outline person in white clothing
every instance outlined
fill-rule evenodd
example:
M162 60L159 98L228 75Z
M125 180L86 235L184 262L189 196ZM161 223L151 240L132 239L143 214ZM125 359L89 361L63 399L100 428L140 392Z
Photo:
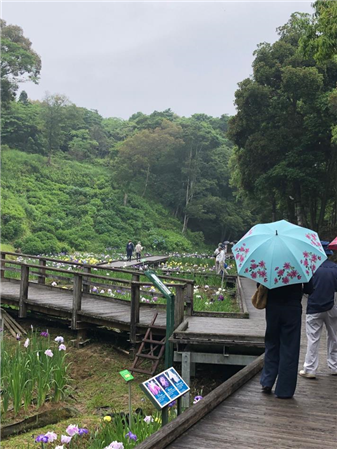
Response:
M224 264L226 255L225 251L223 247L221 247L220 252L217 254L216 259L216 274L220 274L220 273L224 268Z
M217 263L216 259L219 254L221 250L222 245L223 244L219 243L217 248L215 250L213 254L213 255L215 258L215 269L216 273L218 271L217 268Z
M137 261L140 261L141 257L141 252L143 249L142 245L141 247L141 242L139 241L135 248L136 253L136 257Z
M337 306L334 301L335 293L337 290L337 265L328 259L333 253L328 248L329 242L321 241L322 245L328 257L317 270L312 279L314 290L308 298L306 321L307 345L307 350L303 368L299 373L300 376L307 378L315 378L318 367L318 351L321 334L324 323L327 331L327 362L329 371L331 375L337 375Z

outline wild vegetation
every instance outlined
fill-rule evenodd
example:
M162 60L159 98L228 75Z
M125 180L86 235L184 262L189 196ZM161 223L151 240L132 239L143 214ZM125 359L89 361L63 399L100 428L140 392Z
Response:
M187 250L227 239L238 239L253 223L284 218L319 231L326 239L335 236L337 223L336 91L337 71L335 30L331 25L331 18L336 16L336 3L319 1L314 4L315 15L294 13L287 24L278 29L280 38L273 44L261 43L255 52L252 77L240 82L236 95L237 114L231 118L226 115L216 118L201 113L181 118L169 109L147 115L139 111L126 120L113 117L104 118L96 111L78 107L63 95L48 95L41 101L31 101L23 90L17 98L18 85L25 78L38 82L41 61L20 28L1 21L3 59L1 67L3 97L2 108L3 181L2 240L32 253L55 252L62 250L102 250L108 247L119 247L129 238L142 240L146 246L164 251Z
M318 1L314 4L315 12L313 18L306 14L294 13L287 24L278 28L279 39L273 44L263 43L258 46L253 64L253 76L242 81L235 95L238 112L230 121L229 137L235 144L232 160L232 182L237 188L239 194L248 198L253 208L259 208L264 221L273 221L282 218L318 231L323 238L333 238L336 233L337 219L337 110L336 106L337 90L336 28L332 25L337 20L337 6L335 2Z
M321 238L332 239L337 232L337 3L332 1L315 1L313 15L294 13L286 25L279 27L279 38L274 44L262 43L256 49L252 76L240 82L235 97L237 112L232 119L225 114L216 119L203 113L181 118L169 109L147 115L139 111L126 120L114 117L104 118L96 111L76 106L65 95L49 94L41 101L31 101L24 90L19 93L19 84L25 81L39 82L41 60L20 27L1 22L2 198L1 228L3 249L15 247L32 254L84 251L99 252L108 248L121 249L128 239L141 240L147 251L194 251L206 245L239 238L252 224L284 218L319 231ZM66 358L59 344L51 357L49 339L42 344L36 334L28 343L16 343L10 358L6 340L2 353L2 411L24 417L20 407L30 408L33 398L43 409L45 399L61 399L72 387L74 402L82 408L81 423L67 422L41 431L40 435L16 437L2 445L9 448L29 447L34 441L54 447L62 441L62 431L73 439L73 447L133 447L136 441L119 418L113 421L92 415L101 407L126 409L127 398L125 385L118 382L120 370L128 366L129 360L117 360L114 349L106 343L104 347L94 344L91 349L68 350ZM194 304L202 310L224 310L223 292L218 288L212 291L200 275ZM153 420L137 419L133 432L137 429L139 442L160 425L154 414ZM189 277L188 269L177 260L162 267L163 271L171 271ZM138 389L135 393L135 404L143 406L145 413L154 413ZM144 298L154 299L150 291ZM197 266L198 275L203 274ZM31 356L38 352L39 358Z

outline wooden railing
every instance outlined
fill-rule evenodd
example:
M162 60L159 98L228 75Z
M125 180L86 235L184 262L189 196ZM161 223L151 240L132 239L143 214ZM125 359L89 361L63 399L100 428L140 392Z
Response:
M81 309L83 295L91 292L93 286L105 288L116 287L116 282L124 290L130 291L130 339L133 344L136 340L137 328L139 324L140 307L147 305L140 302L141 293L149 293L141 288L153 286L148 280L140 281L145 275L138 271L105 267L61 260L57 259L7 252L1 252L1 280L6 281L16 280L5 275L12 273L20 273L19 318L24 318L27 314L28 289L30 284L44 285L47 278L69 282L73 293L71 327L73 329L78 329L78 315ZM194 281L168 276L159 275L163 282L168 279L175 282L166 285L174 289L175 297L175 328L184 320L185 308L187 316L193 314L193 297ZM123 279L91 273L94 269L103 269L110 272L130 274L130 279ZM66 269L47 266L47 262L56 262L71 266L82 271L70 271ZM28 258L37 260L37 264L23 262L6 258L6 256ZM100 297L113 302L129 303L129 301L99 295L99 293L94 293L93 297ZM151 307L166 307L163 305L151 304ZM165 297L160 293L156 293L156 297ZM36 282L31 282L33 277Z

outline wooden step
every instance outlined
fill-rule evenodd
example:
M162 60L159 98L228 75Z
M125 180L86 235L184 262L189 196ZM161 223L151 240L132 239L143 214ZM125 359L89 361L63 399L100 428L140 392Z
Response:
M152 360L159 360L160 357L141 353L137 353L136 356L136 357L149 359Z
M141 340L143 341L141 342L148 343L159 345L165 345L165 342L164 342L160 340L155 340L147 339L143 339L145 340Z

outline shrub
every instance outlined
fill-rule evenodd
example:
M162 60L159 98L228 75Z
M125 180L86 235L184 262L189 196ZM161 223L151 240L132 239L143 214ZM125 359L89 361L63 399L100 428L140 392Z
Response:
M55 254L59 253L61 249L60 245L55 236L47 232L41 231L43 232L38 232L23 239L21 247L23 253L35 255L42 254L51 254L55 253Z

